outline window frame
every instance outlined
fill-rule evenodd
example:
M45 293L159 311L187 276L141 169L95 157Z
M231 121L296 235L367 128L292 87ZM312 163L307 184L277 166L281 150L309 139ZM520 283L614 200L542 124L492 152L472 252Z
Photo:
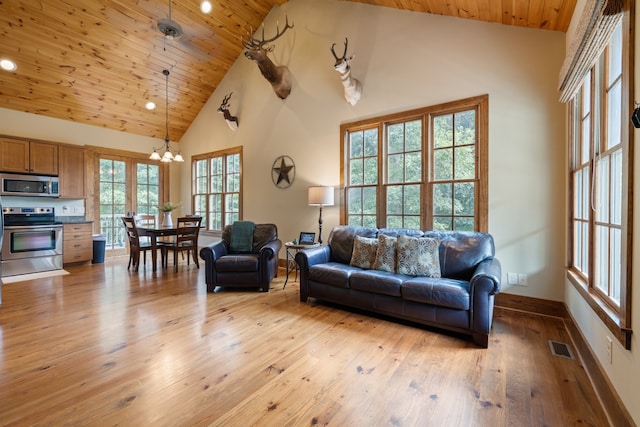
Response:
M588 164L586 168L589 174L588 189L585 194L589 197L588 204L589 213L587 218L588 240L585 244L587 264L586 271L582 271L577 267L576 244L576 190L575 170L580 167L575 158L579 155L584 129L578 120L582 110L582 99L586 82L581 83L578 93L570 100L568 108L568 202L567 277L569 281L621 344L628 350L631 346L631 326L632 260L633 204L634 134L630 121L630 112L634 110L629 96L632 86L633 64L633 55L630 49L633 33L629 23L630 10L625 10L621 23L622 29L622 62L620 120L620 148L608 146L608 106L609 56L610 42L590 71L589 89L591 96L591 120L588 129L590 133ZM612 159L612 153L621 149L622 157L620 248L620 302L618 307L615 302L597 286L598 274L596 267L597 257L596 239L598 239L596 226L605 224L609 229L618 228L609 219L606 224L599 220L593 210L593 200L599 197L592 188L597 185L598 163L606 156ZM609 241L607 249L610 255L612 246Z
M433 121L434 117L474 110L477 140L475 146L476 175L474 180L476 184L474 189L475 199L474 227L476 231L488 232L488 106L489 96L485 94L469 98L349 123L342 124L340 128L340 149L341 153L340 178L340 224L349 224L349 215L347 203L349 189L374 187L376 195L376 228L386 228L386 187L390 184L386 183L386 138L387 126L422 119L422 178L419 184L422 203L420 215L420 228L424 230L432 228L433 220L433 186L439 182L434 181L432 162L433 158ZM349 133L377 129L378 146L377 155L377 184L349 185Z
M211 152L205 153L192 156L191 173L192 178L191 183L191 200L192 212L199 214L203 217L203 232L216 235L220 235L225 226L232 224L233 221L229 220L225 206L225 195L230 194L238 194L238 216L237 220L242 220L243 216L243 147L239 146ZM210 203L211 194L215 194L211 191L211 169L210 171L211 160L217 158L221 158L223 170L221 174L223 180L221 193L214 193L222 195L222 210L220 213L222 227L220 229L210 228L211 221L210 217L212 213ZM227 157L234 155L239 155L239 170L232 173L237 176L237 182L240 190L231 192L227 191L227 179L229 175L227 171ZM196 165L203 160L207 160L207 193L197 193L197 170ZM205 211L196 210L196 197L206 195Z
M164 163L160 163L150 160L146 154L97 146L86 146L89 169L88 176L93 176L96 185L93 191L87 198L93 198L93 204L88 204L85 216L88 218L94 218L95 225L93 230L99 233L104 232L100 228L100 191L99 187L100 179L100 159L125 162L125 169L127 188L125 206L125 212L132 212L136 211L137 201L137 179L136 170L139 163L159 166L159 192L158 197L161 204L168 201L169 193L169 177L168 164ZM107 249L106 256L109 257L127 254L127 245L122 248Z

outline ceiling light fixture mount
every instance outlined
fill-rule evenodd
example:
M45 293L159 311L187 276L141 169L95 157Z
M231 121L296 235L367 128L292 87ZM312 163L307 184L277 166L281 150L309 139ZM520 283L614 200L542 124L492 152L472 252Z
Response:
M12 72L16 70L17 66L15 62L9 59L3 58L1 59L0 60L0 68L1 68L6 71Z
M165 120L166 129L164 151L164 155L160 156L157 150L162 148L154 148L152 153L149 158L152 160L159 160L163 162L170 162L174 161L179 162L183 162L184 160L179 150L174 156L170 145L169 130L169 111L168 80L170 72L166 68L163 72L166 82L165 90L166 104L165 113L166 111L166 122Z

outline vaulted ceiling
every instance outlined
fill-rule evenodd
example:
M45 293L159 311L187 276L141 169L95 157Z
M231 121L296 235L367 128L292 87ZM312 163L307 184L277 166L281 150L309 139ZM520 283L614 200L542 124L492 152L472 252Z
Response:
M0 71L0 107L37 114L153 137L163 138L165 134L165 98L166 81L162 71L169 68L170 138L179 140L242 51L241 39L252 28L257 28L274 6L284 4L288 0L212 0L212 13L204 14L199 9L200 0L171 0L171 19L180 25L184 34L179 38L167 40L157 26L158 20L169 17L169 0L0 0L0 59L9 58L17 63L17 70L12 72ZM578 0L352 0L373 5L539 29L566 32ZM146 101L154 101L158 107L152 112L145 109Z

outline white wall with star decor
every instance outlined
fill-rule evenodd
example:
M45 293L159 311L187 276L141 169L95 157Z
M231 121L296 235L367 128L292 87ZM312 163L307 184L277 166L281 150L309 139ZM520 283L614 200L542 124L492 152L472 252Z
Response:
M378 7L354 2L293 0L273 9L265 21L266 37L275 32L276 22L282 27L286 17L295 25L276 41L271 57L275 63L289 66L293 79L292 92L286 100L278 99L254 63L241 54L181 141L183 154L192 155L243 145L244 220L275 223L284 242L298 237L301 231L318 232L318 208L307 206L307 187L314 185L340 185L340 124L486 94L489 98L489 230L495 237L497 253L506 271L528 274L529 287L505 287L504 291L559 301L563 299L562 276L564 261L565 210L564 173L564 106L558 102L557 80L565 49L565 34ZM353 107L345 101L340 77L333 67L335 60L329 48L334 43L341 47L348 36L350 53L355 52L351 73L363 83L362 99ZM295 182L286 189L275 187L270 176L274 160L283 154L291 157L295 163ZM216 110L227 93L232 92L229 111L239 119L239 128L233 133ZM323 210L325 242L332 227L339 223L339 190L335 192L336 205ZM190 168L188 162L181 166L181 192L183 204L190 203Z

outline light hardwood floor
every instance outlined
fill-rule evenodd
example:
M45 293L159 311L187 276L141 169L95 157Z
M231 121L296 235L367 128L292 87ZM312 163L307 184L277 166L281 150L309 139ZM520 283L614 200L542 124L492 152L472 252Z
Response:
M207 294L202 270L182 263L177 274L171 269L151 273L150 263L137 273L128 272L126 256L102 264L68 267L69 275L4 285L0 319L0 425L183 426L553 426L608 426L607 419L579 361L551 355L548 339L571 344L562 319L497 308L488 349L480 349L465 337L391 321L322 304L299 302L298 283L290 281L283 291L283 270L267 294L249 290L228 290Z

